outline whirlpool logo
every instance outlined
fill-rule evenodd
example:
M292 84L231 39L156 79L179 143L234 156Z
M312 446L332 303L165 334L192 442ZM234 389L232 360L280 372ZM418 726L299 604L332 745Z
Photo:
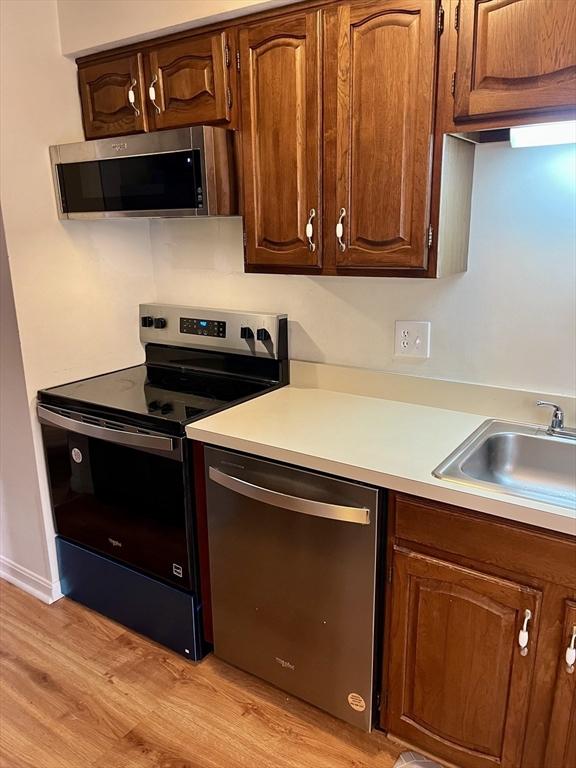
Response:
M294 671L295 669L295 665L286 660L283 659L279 657L275 657L275 660L282 668L287 669Z

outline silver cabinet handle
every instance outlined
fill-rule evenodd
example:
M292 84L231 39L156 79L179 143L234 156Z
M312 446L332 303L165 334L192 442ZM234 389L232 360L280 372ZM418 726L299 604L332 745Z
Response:
M316 210L312 207L309 212L309 217L306 225L305 232L306 236L308 240L308 248L310 252L314 252L316 249L316 245L313 241L313 220L316 215Z
M576 624L572 629L572 633L570 641L565 654L566 670L569 674L573 674L574 672L576 660Z
M528 624L532 617L532 613L528 608L524 612L524 619L523 624L518 636L518 643L520 648L520 652L522 656L526 656L528 652L528 643L529 639Z
M68 431L130 447L150 449L171 452L175 449L172 438L113 429L70 418L40 405L37 408L38 418L41 423L59 427Z
M342 239L344 231L343 220L346 214L346 209L341 207L338 221L336 225L336 235L338 242L338 247L343 253L346 249L346 245Z
M154 107L159 115L162 111L156 102L156 96L155 85L158 81L158 77L156 74L150 84L148 91L150 100Z
M238 494L256 501L299 513L328 519L365 525L370 524L370 509L362 507L350 507L315 501L286 494L258 486L227 474L214 467L209 467L209 476L212 481Z
M136 98L134 89L137 84L137 80L133 79L128 92L128 100L130 105L134 111L136 116L140 116L140 110L135 104Z

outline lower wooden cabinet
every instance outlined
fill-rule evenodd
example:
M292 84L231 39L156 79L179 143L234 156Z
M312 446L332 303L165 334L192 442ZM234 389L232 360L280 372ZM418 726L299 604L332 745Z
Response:
M576 766L576 665L569 663L566 652L574 647L574 640L576 633L576 602L566 600L565 607L565 616L563 624L562 641L558 650L558 665L554 701L549 730L549 735L546 752L546 765L551 768L569 766Z
M389 689L389 727L397 735L459 765L464 754L467 765L479 768L497 765L507 768L519 765L523 740L537 639L540 593L517 584L404 549L396 549L394 556L394 594ZM517 639L527 616L527 646L522 650Z
M576 630L576 540L413 497L392 495L389 511L389 555L391 562L387 599L381 726L393 737L450 764L465 768L568 768L576 765L576 672L566 664L566 651Z

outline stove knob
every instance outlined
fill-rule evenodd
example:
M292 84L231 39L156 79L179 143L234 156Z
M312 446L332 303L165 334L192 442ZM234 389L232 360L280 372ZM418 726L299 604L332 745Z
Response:
M167 324L167 322L165 318L160 317L154 319L154 328L158 329L162 329L166 328Z
M141 319L141 326L144 328L148 328L153 326L154 320L151 316L143 316Z
M161 408L161 404L158 400L154 400L148 403L148 410L149 412L153 412L158 410Z
M249 340L254 338L254 334L252 329L250 327L242 326L240 330L240 337L243 339Z
M264 342L270 340L271 336L267 329L263 328L258 328L256 336L258 341L260 341Z
M165 415L171 413L174 409L174 408L172 404L173 403L167 402L161 406L160 410L163 415Z

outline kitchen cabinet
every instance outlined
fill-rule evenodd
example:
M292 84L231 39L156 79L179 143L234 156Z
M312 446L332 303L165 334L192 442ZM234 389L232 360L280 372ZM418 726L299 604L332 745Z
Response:
M324 219L325 223L324 258L338 272L353 268L422 268L426 266L428 244L435 73L436 46L438 34L436 4L427 0L405 0L401 3L381 1L345 4L325 12L326 43L325 47L324 122L326 137ZM335 231L339 224L342 230L341 236Z
M237 103L236 56L233 32L221 31L210 34L187 37L174 42L157 43L153 46L132 53L103 59L80 61L78 75L85 135L87 139L124 135L137 132L174 128L198 124L235 125Z
M576 631L576 602L566 600L562 636L558 649L558 665L554 699L546 753L546 765L551 767L576 765L576 670L571 658L566 654L574 647Z
M230 122L235 97L230 84L230 71L232 67L232 57L226 31L213 34L199 36L172 43L167 43L150 49L147 54L149 82L157 94L156 103L149 106L151 129L175 128L194 124L221 124Z
M576 622L576 539L518 525L450 506L399 494L391 494L389 510L388 577L381 725L390 735L433 756L464 768L499 766L503 768L563 768L574 763L576 752L576 700L574 674L567 669L566 654Z
M148 130L147 113L145 107L143 57L138 53L133 55L119 57L109 61L93 63L79 68L78 75L84 130L87 139L93 139L124 134L129 134Z
M529 114L547 110L574 106L576 101L576 4L571 0L460 0L457 13L458 40L455 82L454 116L457 120L494 115L522 113Z
M466 753L466 765L477 767L499 764L504 767L519 765L523 741L536 643L540 593L522 585L407 550L397 549L394 554L394 574L395 596L393 606L389 710L390 726L394 733L444 758L460 762L458 752ZM525 657L518 643L518 634L527 620L528 639Z
M375 0L329 6L324 11L294 14L244 27L240 32L246 266L249 271L308 271L329 274L379 274L388 270L426 270L430 237L431 150L434 107L436 45L438 33L436 4L427 0Z
M319 90L320 86L320 15L316 12L298 14L242 29L239 36L242 100L242 142L246 262L247 266L318 268L321 263L321 175L320 160L321 146Z

